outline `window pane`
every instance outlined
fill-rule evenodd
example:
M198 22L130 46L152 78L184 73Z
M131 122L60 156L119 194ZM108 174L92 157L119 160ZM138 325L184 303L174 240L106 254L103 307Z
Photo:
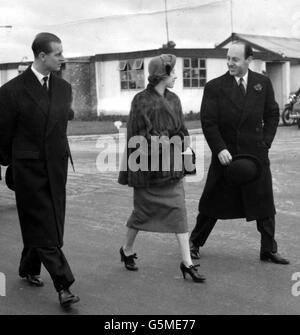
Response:
M120 71L124 71L126 66L126 63L128 62L124 61L120 61L119 64L119 69Z
M200 77L202 78L206 78L206 70L200 70Z
M121 60L119 63L119 69L120 71L124 71L126 66L126 60Z
M190 79L184 79L183 82L183 86L186 87L190 87L191 86L190 83Z
M192 69L192 78L199 78L199 70L197 69Z
M200 66L201 68L205 68L206 66L206 60L204 59L200 59Z
M137 75L137 80L145 82L144 81L144 70L138 70L136 71Z
M127 71L121 71L120 74L121 81L127 81L128 79Z
M137 77L137 71L136 70L133 70L129 71L129 80L132 81L136 81Z
M192 68L198 68L198 58L192 58L191 60Z
M206 79L200 79L200 87L204 87L206 83Z
M136 82L134 81L130 81L129 84L129 88L132 89L136 89Z
M121 89L128 89L128 82L126 81L121 81Z
M127 70L132 70L133 68L134 60L130 59L132 60L127 60Z
M134 59L133 68L134 69L138 69L136 70L142 69L143 63L143 59L136 59L135 61Z
M198 79L192 79L192 87L198 87L199 86L198 83L199 83Z
M189 58L185 58L184 61L184 67L190 67L190 59Z
M183 70L183 78L185 79L190 78L191 74L191 70L187 69Z
M144 70L142 69L140 70L134 70L120 71L120 75L121 89L124 90L136 89L143 88L145 87L145 83ZM140 61L141 60L129 60L127 64L128 67L135 66L141 66ZM142 66L143 64L143 59L142 61Z

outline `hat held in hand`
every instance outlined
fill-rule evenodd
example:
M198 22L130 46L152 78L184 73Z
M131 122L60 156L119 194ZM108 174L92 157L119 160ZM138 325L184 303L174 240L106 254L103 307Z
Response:
M258 179L261 175L262 167L260 160L255 156L247 154L241 154L233 156L232 161L226 169L226 177L229 183L235 186L243 186Z
M5 177L5 181L7 186L10 190L15 191L15 187L13 177L12 165L9 165L6 170Z

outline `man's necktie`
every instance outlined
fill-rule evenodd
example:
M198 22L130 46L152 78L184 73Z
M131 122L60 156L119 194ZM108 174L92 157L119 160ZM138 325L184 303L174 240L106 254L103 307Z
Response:
M245 85L244 87L244 82L243 78L240 78L239 81L239 86L238 84L241 93L242 93L243 96L247 95L246 94Z
M42 86L43 86L43 87L46 91L47 93L48 91L48 86L47 85L48 77L46 76L47 77L43 77L43 82L44 82Z

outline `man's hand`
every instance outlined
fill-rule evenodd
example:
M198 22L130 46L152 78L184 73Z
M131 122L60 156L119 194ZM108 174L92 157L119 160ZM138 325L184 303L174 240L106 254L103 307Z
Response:
M230 164L232 160L232 157L230 153L227 149L226 149L222 150L222 151L218 153L218 157L221 164L225 166Z

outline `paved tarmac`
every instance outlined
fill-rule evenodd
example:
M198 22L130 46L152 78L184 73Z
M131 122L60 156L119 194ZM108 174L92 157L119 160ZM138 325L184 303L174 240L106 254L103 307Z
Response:
M285 266L259 262L260 236L256 229L256 223L242 220L219 221L212 233L206 245L201 251L200 270L207 278L206 284L196 284L189 279L184 281L179 270L180 256L175 235L141 232L137 239L136 246L139 268L139 272L128 272L120 262L119 249L124 242L126 221L132 209L132 189L117 184L117 171L98 172L96 162L105 142L109 141L114 145L114 140L108 136L72 137L71 144L76 172L69 170L64 251L76 278L72 290L80 295L81 301L68 312L63 311L59 306L57 296L48 273L43 269L42 276L46 285L41 288L31 287L18 277L18 266L22 243L13 193L7 189L3 182L0 182L0 314L9 315L19 314L32 315L58 314L137 315L158 315L255 314L300 314L300 132L296 127L280 127L270 153L273 174L274 192L277 209L277 223L276 236L280 253L290 259L291 265ZM204 167L205 173L203 180L186 181L185 185L189 227L193 228L197 211L198 201L202 191L210 158L210 151L205 143ZM195 131L194 135L201 151L203 144L203 136ZM114 153L114 147L110 144L106 149ZM292 280L293 274L298 272L299 276L294 275L299 282ZM4 275L7 281L5 287L3 281Z

